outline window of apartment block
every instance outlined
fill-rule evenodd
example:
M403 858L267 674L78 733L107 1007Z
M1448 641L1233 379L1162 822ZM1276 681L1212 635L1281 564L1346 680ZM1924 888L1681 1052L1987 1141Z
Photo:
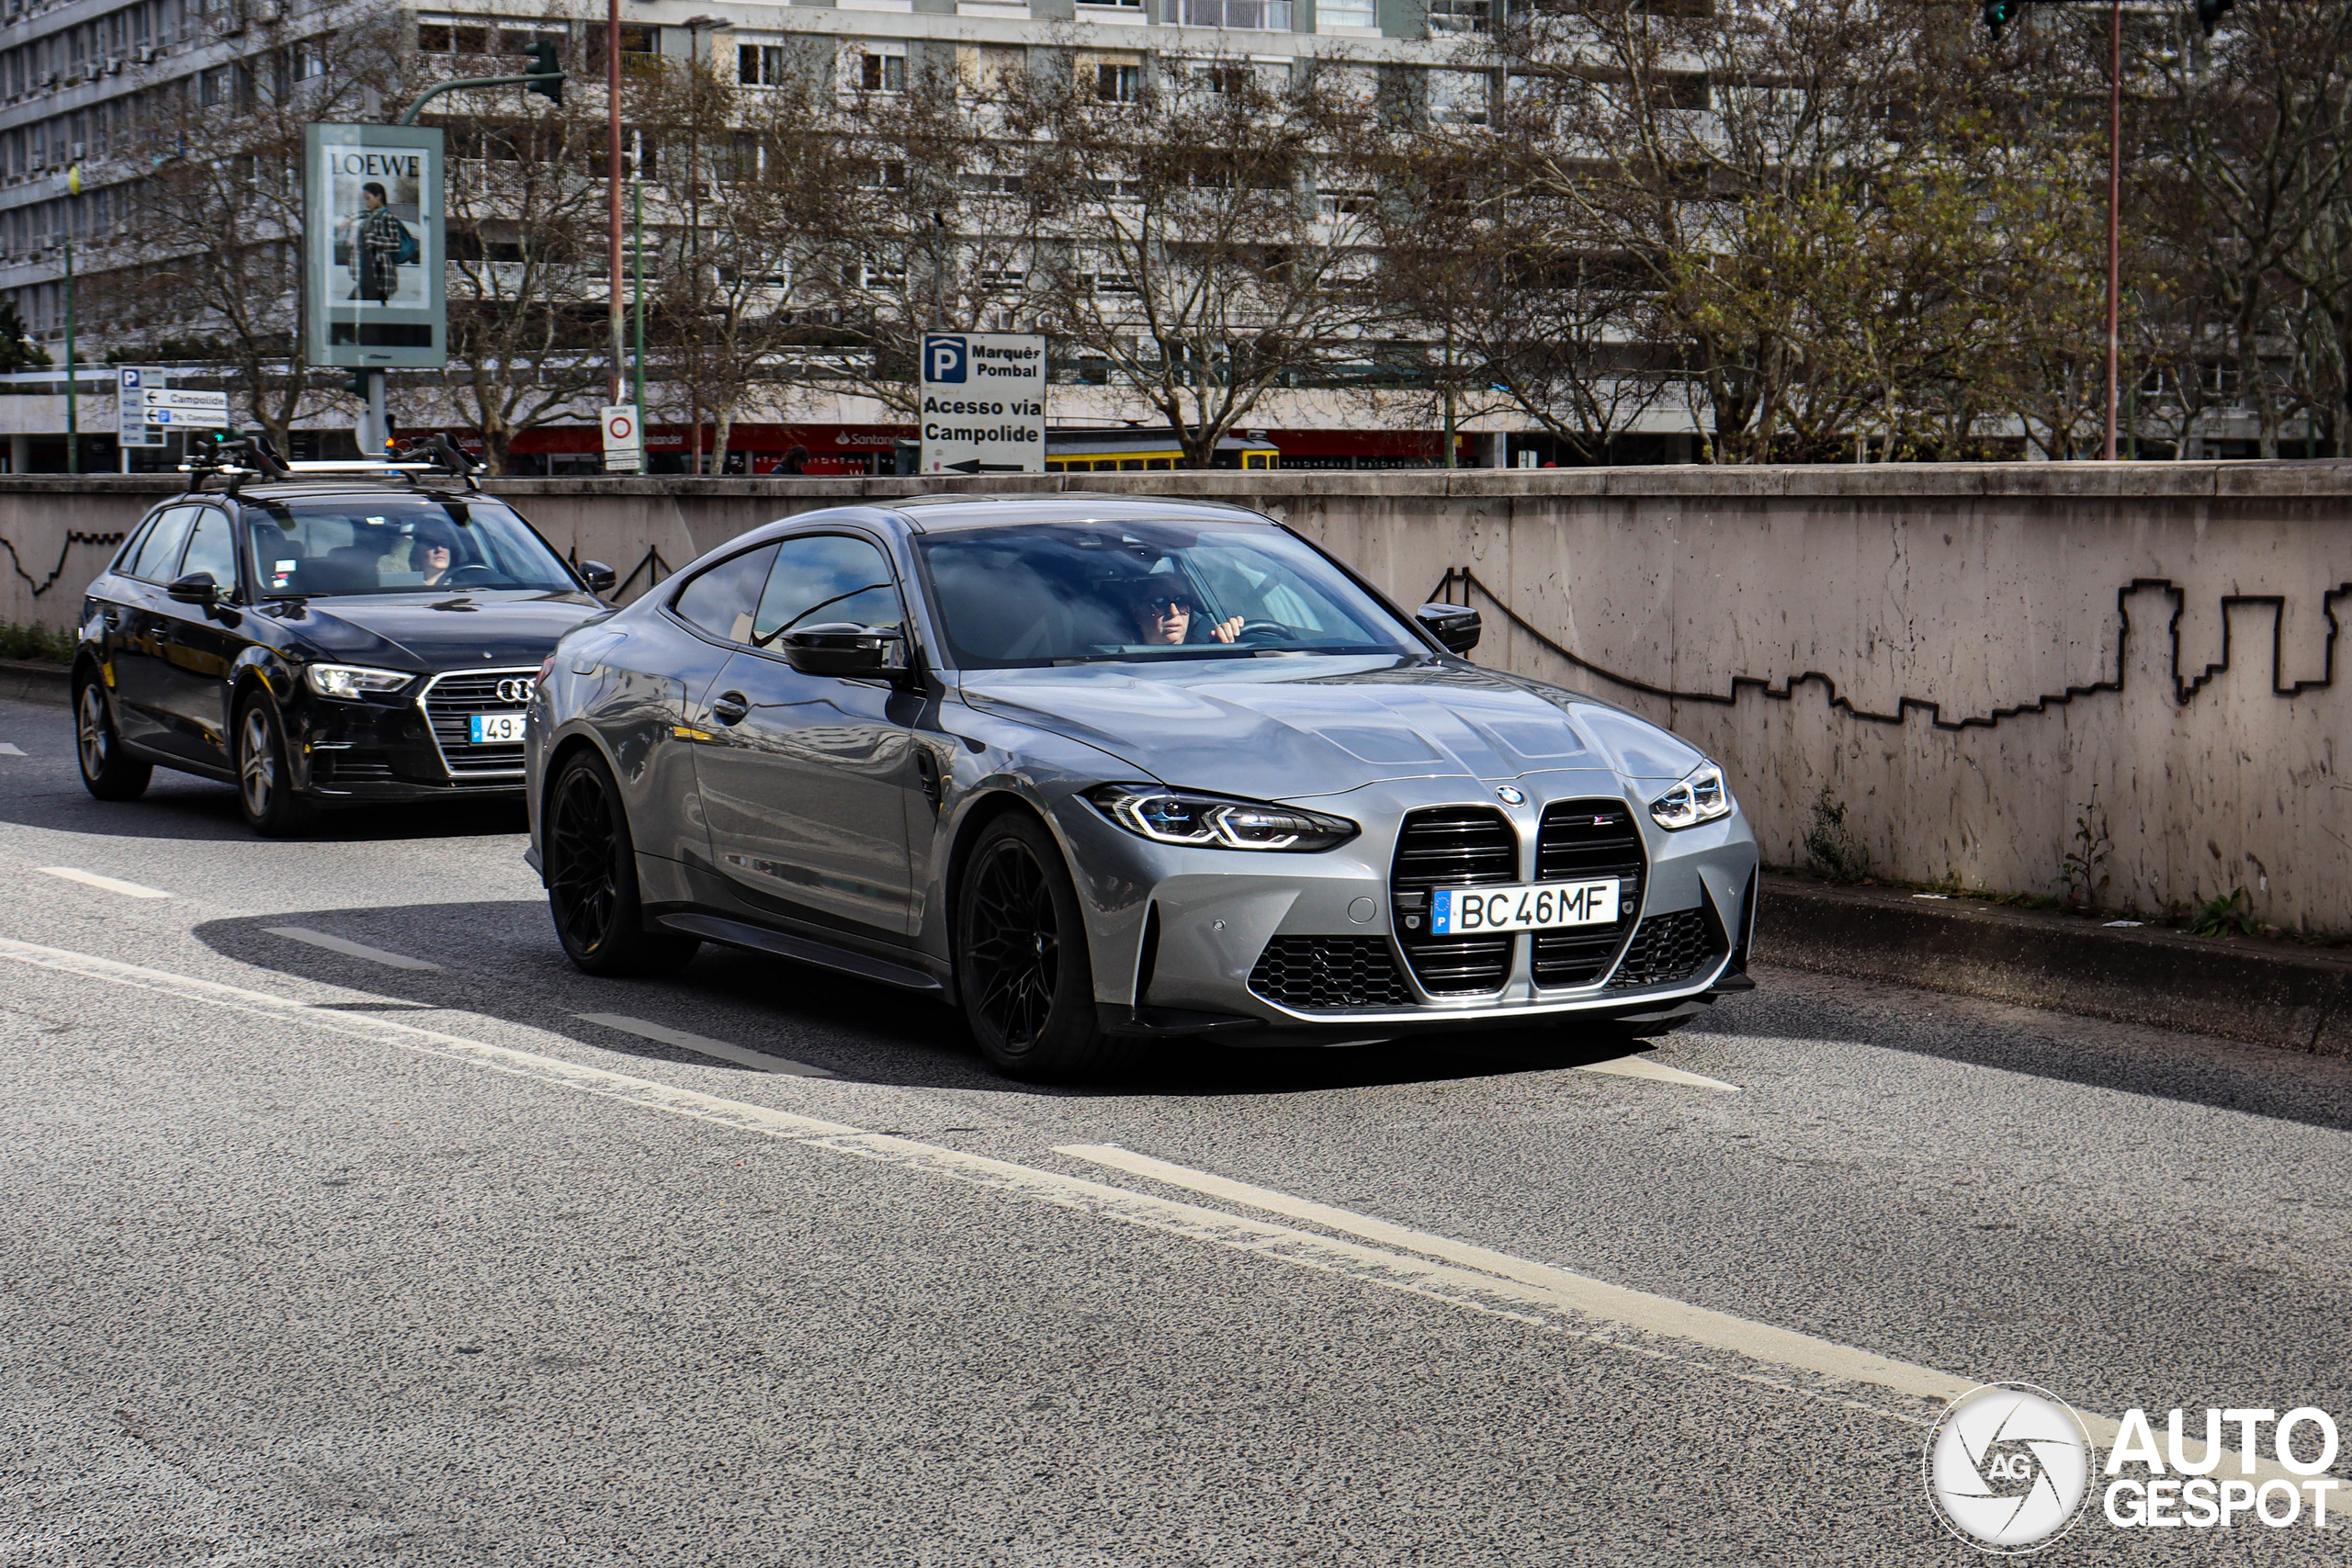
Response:
M737 49L739 81L744 85L775 86L786 85L790 51L782 45L741 44Z
M1027 73L1027 52L1024 47L967 44L957 46L956 63L959 82L966 92L992 96L1000 96L1017 87Z
M1318 32L1376 29L1378 25L1375 0L1316 0L1316 28Z
M853 84L857 90L865 92L902 93L906 86L907 60L903 46L882 43L869 43L860 46L856 54Z
M648 64L660 57L660 29L657 26L624 25L619 30L620 51L625 70L639 64ZM598 22L582 28L584 67L590 73L602 73L605 69L605 25Z
M1429 119L1434 125L1463 127L1484 127L1488 123L1490 78L1483 73L1440 70L1425 72Z
M486 19L425 13L418 17L418 47L421 52L433 53L483 54L490 51L491 27Z
M1097 97L1104 101L1131 102L1139 99L1142 93L1142 56L1135 53L1105 53L1083 52L1077 54L1075 63L1078 81L1091 87Z

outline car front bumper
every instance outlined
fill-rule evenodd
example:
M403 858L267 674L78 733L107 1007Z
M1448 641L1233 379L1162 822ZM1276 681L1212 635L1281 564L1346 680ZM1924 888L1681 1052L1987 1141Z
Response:
M1746 988L1745 961L1753 923L1758 851L1741 815L1670 833L1648 820L1645 801L1666 787L1585 769L1502 781L1528 796L1520 806L1499 800L1495 781L1411 779L1285 802L1355 819L1364 830L1340 849L1311 854L1189 849L1152 844L1112 824L1084 798L1071 795L1055 813L1090 908L1097 998L1106 1026L1131 1032L1340 1042L1557 1021L1583 1016L1649 1021L1688 1015L1719 990ZM1594 956L1576 967L1573 984L1526 933L1483 950L1486 967L1470 980L1446 971L1453 954L1402 929L1413 904L1397 870L1400 836L1432 815L1475 808L1506 824L1519 883L1559 879L1545 846L1547 811L1555 822L1587 807L1639 833L1633 907L1591 937Z

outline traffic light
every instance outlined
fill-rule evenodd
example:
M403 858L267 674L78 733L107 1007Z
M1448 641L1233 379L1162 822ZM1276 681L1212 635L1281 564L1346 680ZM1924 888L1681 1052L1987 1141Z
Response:
M2211 38L2222 16L2233 9L2235 0L2196 0L2196 15L2205 36Z
M368 395L368 372L364 369L355 369L347 378L343 389L348 394L364 399Z
M550 39L542 39L530 44L525 51L530 60L529 73L539 79L526 83L526 93L542 95L560 105L563 95L563 73L558 44Z
M1998 39L2005 26L2017 16L2025 0L1983 0L1982 18L1995 39Z

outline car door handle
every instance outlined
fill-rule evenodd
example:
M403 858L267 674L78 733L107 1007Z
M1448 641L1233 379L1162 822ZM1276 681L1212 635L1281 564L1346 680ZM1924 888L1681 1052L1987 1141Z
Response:
M748 716L751 706L742 693L729 691L714 699L710 705L711 714L718 722L730 727L741 722Z

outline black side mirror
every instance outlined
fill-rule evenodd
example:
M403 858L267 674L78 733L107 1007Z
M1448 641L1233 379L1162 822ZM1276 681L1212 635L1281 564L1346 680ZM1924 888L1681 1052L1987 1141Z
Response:
M615 569L605 563L594 559L580 563L578 570L581 579L591 592L601 596L613 591L617 581Z
M166 589L167 596L175 602L208 606L216 603L220 595L218 585L210 572L198 571L190 573L171 582Z
M1469 607L1441 603L1423 604L1414 614L1417 623L1443 647L1456 655L1465 655L1476 647L1482 637L1482 620L1479 611Z
M807 674L849 677L898 676L907 669L906 640L900 629L840 623L820 625L786 632L777 643L792 669Z

